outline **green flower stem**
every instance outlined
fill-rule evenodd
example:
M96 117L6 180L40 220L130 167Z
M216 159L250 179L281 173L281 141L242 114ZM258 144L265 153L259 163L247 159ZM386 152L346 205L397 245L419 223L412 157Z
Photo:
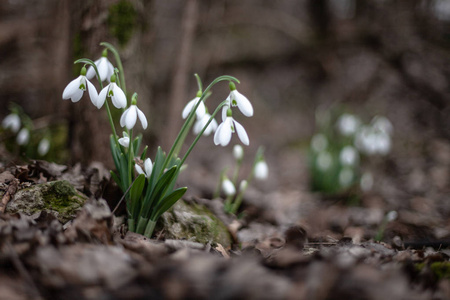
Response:
M191 121L194 117L197 109L200 104L213 86L217 83L225 80L230 81L234 81L239 83L239 80L234 77L226 75L224 75L217 78L212 82L210 84L205 90L199 100L194 107L183 125L168 154L165 160L162 168L160 173L158 177L160 177L163 173L168 164L171 160L174 154L175 150L179 147L178 144L182 141L182 137L185 131L189 129L189 125ZM203 133L206 128L206 126L202 132Z
M241 158L236 161L236 166L233 174L232 181L235 186L236 186L237 181L240 169L242 165L243 159Z
M129 137L130 141L128 151L128 183L130 183L132 182L133 166L132 161L134 157L133 142L132 136L133 130L129 130ZM133 211L132 213L134 213Z
M129 216L128 221L128 230L132 232L133 232L137 231L135 229L135 220L130 218Z
M203 134L206 129L212 121L217 113L221 110L220 109L227 104L227 100L223 100L225 101L221 102L209 119L205 126L203 128L199 133L185 154L180 163L178 167L179 168L181 167L200 138Z
M228 195L226 198L225 202L224 203L224 207L226 211L231 213L232 207L232 201L233 195Z
M227 168L224 168L221 172L219 177L219 181L216 189L214 194L213 195L213 199L219 198L222 184L224 177L225 174L227 170Z
M148 222L152 222L147 218L145 218L141 216L140 215L136 230L135 232L141 234L145 234L143 233L147 230L146 229Z

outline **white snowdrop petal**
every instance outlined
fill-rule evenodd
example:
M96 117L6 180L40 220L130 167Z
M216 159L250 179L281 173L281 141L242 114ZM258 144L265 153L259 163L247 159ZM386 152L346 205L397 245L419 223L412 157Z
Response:
M129 147L129 143L130 141L129 137L123 137L118 139L118 143L124 147L127 148Z
M106 100L107 95L109 87L109 85L108 85L102 89L99 94L97 98L96 104L97 108L101 108Z
M121 127L125 127L126 124L125 123L126 118L128 113L130 110L130 108L129 108L125 110L122 115L120 119L120 125Z
M233 147L233 154L234 158L238 160L243 158L244 152L243 147L241 145L237 144Z
M121 88L114 84L113 91L114 94L111 98L113 102L113 105L117 108L125 108L127 105L127 100L125 95Z
M269 171L267 163L264 161L258 161L260 162L256 163L254 170L255 178L262 180L264 180L268 178L268 175Z
M215 133L214 138L214 143L215 145L219 145L220 143L220 134L222 133L220 133L223 127L223 123L224 125L223 121L218 127Z
M225 179L222 183L222 188L224 192L227 196L231 196L235 195L236 191L236 190L233 184L229 179Z
M14 114L8 114L10 115L6 116L2 123L2 125L4 128L8 128L12 130L12 131L16 133L20 129L21 123L20 117L16 114L12 113Z
M244 128L241 124L236 121L234 121L235 126L237 134L243 144L248 146L249 144L249 138Z
M189 101L184 108L182 112L182 118L185 119L187 118L193 107L195 103L195 99L194 99L190 101Z
M138 108L136 106L137 113L140 121L144 130L147 128L148 124L146 117L142 111Z
M87 79L87 83L89 95L91 101L97 108L101 108L101 106L99 107L97 103L98 98L98 94L96 89L94 85L88 80Z
M96 75L95 70L92 66L88 66L90 67L87 69L86 77L89 79L91 79ZM94 63L97 67L100 61L100 59L97 59Z
M74 102L74 103L79 101L83 95L84 91L80 89L79 89L74 92L76 93L73 93L71 97L71 101Z
M152 162L150 158L147 158L144 163L145 173L146 173L146 177L150 177L152 173L152 169L153 167Z
M135 164L135 170L136 170L138 174L144 174L145 176L145 173L141 167L137 164Z
M203 117L206 113L206 108L203 101L201 101L196 111L196 115L199 119Z
M222 109L222 122L224 122L226 120L227 116L227 111L229 107L230 106L225 105Z
M243 95L236 90L234 91L235 99L235 100L239 109L245 116L249 117L253 116L254 111L252 106L249 100Z
M100 78L102 82L106 80L107 78L108 72L107 59L104 57L102 57L97 65L98 73L99 71Z
M227 118L223 123L223 126L220 132L219 137L219 141L222 147L228 145L231 139L232 133L232 127L231 129L232 124L232 120L231 118Z
M16 139L18 145L26 145L28 143L30 135L29 130L26 128L22 128L19 132Z
M62 98L65 99L70 99L72 96L79 88L80 83L81 75L80 76L70 82L66 87L63 92Z
M125 124L128 130L132 129L135 126L137 119L136 105L131 105L129 109L129 111L125 118Z

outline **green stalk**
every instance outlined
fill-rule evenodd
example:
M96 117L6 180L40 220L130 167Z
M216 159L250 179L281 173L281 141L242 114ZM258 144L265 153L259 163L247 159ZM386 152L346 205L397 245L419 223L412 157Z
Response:
M156 225L156 221L149 220L146 227L144 234L144 236L145 236L149 238L151 238L152 235L155 227Z

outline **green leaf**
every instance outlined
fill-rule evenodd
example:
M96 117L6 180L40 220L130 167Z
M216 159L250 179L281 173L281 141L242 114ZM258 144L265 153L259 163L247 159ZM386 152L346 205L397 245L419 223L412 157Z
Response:
M154 163L152 174L150 177L150 181L149 184L151 188L151 190L153 190L157 181L159 178L158 177L161 171L165 159L165 155L161 148L162 147L158 147Z
M148 146L144 146L146 147L143 149L142 155L141 153L140 159L143 160L146 158L146 154L147 152Z
M110 172L111 176L115 182L116 182L120 189L122 189L120 178L118 176L115 172L111 170Z
M142 140L142 134L140 134L134 139L133 143L134 157L135 157L139 156L137 154L141 144Z
M145 179L146 179L144 174L140 174L135 180L130 190L131 212L130 212L135 220L136 219L137 219L139 211L140 211L140 199L142 195L143 190L145 186Z
M187 189L187 187L184 187L177 189L164 198L155 208L150 219L154 221L156 221L160 216L174 205L185 193Z
M144 200L143 207L143 211L142 216L147 217L152 209L152 205L156 199L157 202L159 202L159 199L163 198L168 189L171 185L172 181L173 181L175 176L177 173L177 167L175 166L171 168L166 172L165 172L157 182L149 198Z

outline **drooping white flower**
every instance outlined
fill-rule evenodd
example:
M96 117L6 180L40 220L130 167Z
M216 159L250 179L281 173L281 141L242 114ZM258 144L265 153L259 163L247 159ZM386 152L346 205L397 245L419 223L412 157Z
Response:
M144 174L146 178L149 178L151 176L152 172L153 166L152 162L150 158L147 158L144 162L144 167L145 171L137 164L135 164L135 168L138 174Z
M393 126L391 122L386 117L382 116L376 116L371 120L372 127L389 135L391 135L393 132Z
M28 129L24 127L19 132L16 138L16 140L17 144L22 146L27 144L29 142L30 134L29 130Z
M50 142L47 138L43 138L39 143L38 146L38 152L40 156L45 156L48 152L50 149Z
M249 117L253 116L254 111L252 106L250 102L246 97L236 90L235 84L232 82L230 82L230 93L227 99L228 102L230 107L233 106L233 107L237 106L242 113L246 116Z
M227 178L225 178L222 182L222 189L224 192L226 196L233 196L236 194L236 190L234 184Z
M189 115L192 110L196 104L200 101L201 94L200 92L200 97L198 93L197 95L198 96L188 102L184 108L182 112L182 115L183 119L186 119ZM197 119L201 119L206 113L206 109L205 105L203 101L202 100L196 110L196 113Z
M355 137L355 146L366 155L370 155L379 154L384 155L388 154L391 148L391 139L390 135L385 132L373 127L369 126L364 126L358 131Z
M249 139L244 127L230 116L228 116L218 127L215 133L214 137L214 141L215 145L227 146L231 139L232 133L237 132L238 137L244 145L249 145Z
M17 133L19 130L21 125L21 121L19 116L17 114L14 113L8 114L2 122L2 127L6 128L4 129L9 129L15 133Z
M102 82L106 80L110 81L110 77L114 74L114 69L113 65L109 61L107 57L107 50L106 48L103 52L102 57L98 59L94 62L96 66L99 73L100 79ZM96 74L94 68L90 66L87 71L86 77L91 80Z
M254 168L254 172L255 178L260 180L264 180L268 178L269 170L267 163L263 160L257 162Z
M352 146L348 145L343 148L342 149L340 152L339 158L342 165L348 166L352 166L358 163L359 159L359 156L358 151Z
M349 114L344 114L339 117L339 118L337 122L337 126L340 133L345 136L350 136L356 133L361 123L360 119L353 115Z
M319 170L323 171L327 171L332 165L333 163L333 159L331 155L328 151L321 151L317 157L316 163Z
M197 134L201 132L201 131L208 122L211 116L209 113L205 113L202 118L198 118L193 127L193 130L194 134ZM204 136L208 136L213 132L215 132L218 126L218 122L214 119L213 118L211 122L208 126L203 133Z
M146 129L148 124L145 116L143 112L134 104L131 104L129 108L125 110L120 119L120 124L123 128L124 127L126 126L128 130L132 129L135 125L138 117L142 125L143 129Z
M124 137L118 139L118 143L124 147L127 148L129 147L130 139L128 136L124 136Z
M237 144L233 147L233 155L236 160L241 160L243 158L244 152L243 147L241 145Z
M127 105L127 101L125 93L122 90L116 83L115 80L115 75L111 75L111 81L108 85L103 88L98 96L97 102L93 104L100 109L103 105L106 100L106 97L110 97L114 106L117 108L125 108Z
M391 211L389 211L386 215L386 220L389 222L395 221L398 217L398 215L397 211L393 210Z
M362 191L367 192L371 190L373 186L374 182L374 180L373 176L370 172L366 172L361 176L360 183L360 187Z
M347 167L342 169L341 169L339 173L339 183L341 187L345 188L349 187L352 183L354 178L354 173L352 169Z
M74 103L79 101L83 95L84 91L88 90L90 99L95 106L98 100L98 96L97 91L95 87L85 76L86 72L86 68L84 66L80 72L80 76L70 82L66 87L63 92L62 98L65 100L70 99Z
M314 135L311 141L311 147L314 151L318 153L325 150L328 146L328 141L327 137L323 134L321 133L319 133Z

